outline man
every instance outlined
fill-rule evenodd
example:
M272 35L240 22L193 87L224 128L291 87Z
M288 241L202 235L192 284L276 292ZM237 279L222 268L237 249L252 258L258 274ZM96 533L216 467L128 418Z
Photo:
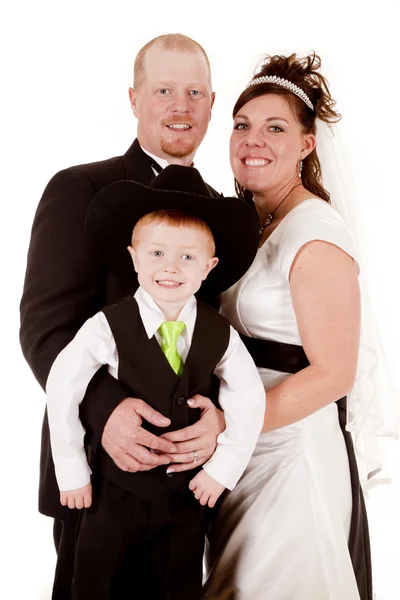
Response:
M138 137L124 155L103 161L69 168L56 174L46 187L35 216L32 232L23 297L21 303L21 344L25 357L43 389L53 360L73 337L84 321L106 305L117 301L138 284L134 280L121 282L98 262L88 248L85 233L85 218L89 204L98 191L112 182L127 179L148 185L159 171L169 163L191 166L196 151L206 133L214 100L208 59L204 51L196 42L179 33L157 37L144 46L136 57L134 71L134 88L128 91L132 109L138 120ZM81 417L86 429L90 448L95 452L100 443L120 468L129 471L147 470L170 461L164 454L148 452L150 448L166 453L178 452L176 461L188 461L188 448L154 436L141 427L142 418L156 426L165 426L170 422L141 400L128 397L128 388L102 370L93 378L82 405ZM76 530L74 512L60 505L49 441L48 423L46 414L43 425L40 471L39 511L55 518L54 535L59 558L52 599L69 598ZM190 437L196 440L197 466L206 462L214 450L216 434L221 429L213 411L205 410L204 415ZM204 408L201 398L195 406Z

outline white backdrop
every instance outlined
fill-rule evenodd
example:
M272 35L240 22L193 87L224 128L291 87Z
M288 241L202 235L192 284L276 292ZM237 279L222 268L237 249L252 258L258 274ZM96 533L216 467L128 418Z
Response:
M400 326L398 276L400 201L399 186L400 136L398 66L397 54L400 18L399 1L320 0L315 3L294 0L217 3L204 0L182 2L118 0L111 2L90 0L10 2L0 15L0 44L2 68L0 72L2 197L2 217L0 224L2 291L2 358L3 404L0 441L2 482L1 501L2 526L1 595L8 600L48 600L55 561L50 521L36 512L40 430L45 397L21 356L18 340L18 305L22 288L30 229L37 203L48 180L58 170L71 165L107 158L125 152L135 135L135 124L128 102L127 88L131 83L133 58L142 45L157 34L183 32L202 43L211 61L216 102L209 132L196 158L196 165L209 183L226 194L234 190L227 156L233 104L263 53L305 53L312 49L322 56L323 68L343 116L341 129L357 190L358 213L364 236L364 250L372 297L382 332L383 342L397 376L400 351L396 344ZM395 483L372 492L368 504L370 515L376 585L379 600L399 599L400 477L398 446L393 445Z

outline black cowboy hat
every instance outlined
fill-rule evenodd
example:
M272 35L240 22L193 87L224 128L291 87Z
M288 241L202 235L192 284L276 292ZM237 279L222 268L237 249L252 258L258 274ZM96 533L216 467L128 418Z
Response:
M148 187L133 181L120 181L109 184L95 196L89 207L86 219L86 230L90 243L102 259L117 276L128 279L132 277L133 265L126 246L130 245L133 228L140 218L147 213L163 209L173 209L200 218L207 223L213 234L219 263L206 279L207 288L219 293L229 288L248 270L257 252L259 237L259 221L253 208L243 200L233 197L214 197L197 169L178 165L168 165Z

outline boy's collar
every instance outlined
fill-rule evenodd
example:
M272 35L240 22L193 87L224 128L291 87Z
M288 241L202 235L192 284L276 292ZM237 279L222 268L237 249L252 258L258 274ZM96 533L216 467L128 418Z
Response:
M135 299L138 304L139 310L146 333L149 339L154 335L161 325L163 323L168 320L160 308L151 296L140 286L139 287L134 295ZM190 317L190 322L192 321L191 317L193 311L196 307L196 299L193 294L186 302L182 308L178 317L177 320L182 321L187 325L187 321Z

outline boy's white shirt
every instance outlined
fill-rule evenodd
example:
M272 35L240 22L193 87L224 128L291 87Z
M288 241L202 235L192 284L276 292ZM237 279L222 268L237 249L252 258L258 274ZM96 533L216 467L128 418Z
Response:
M111 375L118 379L118 356L115 341L104 313L99 312L84 323L72 341L63 349L54 362L49 374L46 387L51 446L58 485L61 492L84 487L90 480L90 472L83 444L85 431L79 419L79 405L93 376L102 365L107 365ZM265 408L265 391L255 364L236 331L231 326L229 346L214 371L220 380L219 403L225 414L226 428L218 437L216 450L208 462L202 465L206 472L226 488L233 489L249 462L263 424ZM160 346L163 339L157 329L167 319L149 294L139 287L134 296L137 303L144 327L149 338L155 335ZM197 313L197 300L192 296L185 304L177 320L185 322L186 327L178 339L177 348L183 362L185 362L191 344Z

